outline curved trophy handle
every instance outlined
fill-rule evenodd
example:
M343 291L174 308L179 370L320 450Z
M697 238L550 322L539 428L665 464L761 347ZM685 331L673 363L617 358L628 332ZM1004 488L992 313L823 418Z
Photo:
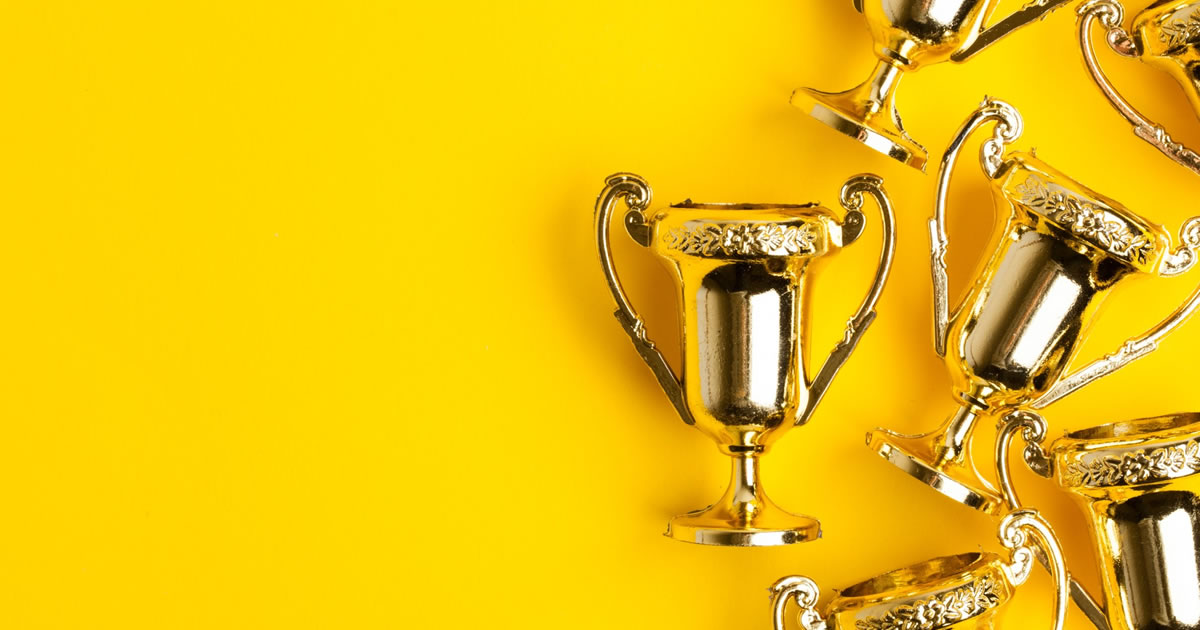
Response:
M1172 140L1163 127L1148 119L1122 97L1106 76L1098 63L1089 35L1093 21L1098 19L1107 30L1107 40L1110 47L1121 56L1137 57L1140 51L1137 43L1122 26L1124 14L1122 5L1115 0L1092 0L1079 8L1078 36L1085 64L1095 83L1112 105L1133 127L1134 133L1177 163L1200 175L1200 155L1181 144Z
M982 28L972 43L967 47L957 52L951 57L952 61L961 62L966 60L1019 29L1032 23L1046 18L1050 13L1066 4L1072 0L1032 0L1012 14L990 27Z
M949 240L945 228L945 209L951 175L961 147L976 129L991 121L996 121L993 137L983 143L980 156L983 169L990 179L995 176L1002 163L1002 158L1005 146L1015 141L1022 133L1023 123L1018 111L1006 102L985 98L981 105L962 126L946 151L940 167L934 217L930 219L931 255L932 276L934 303L935 349L939 356L945 356L949 322L948 281L945 256Z
M1188 320L1200 305L1200 287L1197 288L1185 302L1165 319L1140 336L1127 340L1118 350L1099 359L1061 380L1048 392L1033 402L1032 406L1038 410L1050 404L1156 350L1161 339ZM1194 217L1185 222L1181 230L1181 243L1164 261L1160 269L1160 274L1169 277L1184 273L1196 264L1200 247L1200 217Z
M865 226L865 217L861 211L864 193L871 195L879 208L882 219L883 243L875 276L870 289L854 315L847 323L843 339L837 344L809 386L808 403L796 421L797 426L806 423L824 396L833 379L854 350L865 332L877 315L874 309L889 276L895 248L894 212L880 177L870 174L860 174L850 178L842 187L840 200L847 213L843 222L846 231L857 236Z
M604 188L597 199L595 214L595 226L600 259L608 285L618 307L614 314L631 339L636 349L655 375L660 385L683 420L689 425L695 422L685 403L681 384L653 342L647 338L643 322L630 303L621 285L612 261L610 241L610 226L612 213L617 201L623 199L628 209L625 219L627 230L635 241L644 246L650 246L650 230L643 213L652 200L652 190L642 177L628 173L618 173L608 177Z
M1010 565L1005 568L1014 585L1020 585L1027 579L1031 571L1036 548L1047 559L1055 588L1053 630L1063 630L1070 592L1069 579L1061 546L1051 526L1035 509L1022 509L1010 513L1000 522L999 537L1002 545L1011 551ZM1030 547L1030 538L1036 546Z
M854 9L859 13L863 13L864 8L863 5L864 0L852 0Z
M773 611L773 630L785 630L784 615L789 599L794 599L801 610L799 618L801 627L807 630L818 630L825 627L825 623L815 608L819 595L819 588L811 579L801 576L789 576L778 580L770 589Z

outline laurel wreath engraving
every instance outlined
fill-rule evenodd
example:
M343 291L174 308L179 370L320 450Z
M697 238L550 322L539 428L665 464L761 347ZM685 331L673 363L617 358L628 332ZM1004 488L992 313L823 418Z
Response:
M1065 479L1071 486L1104 487L1135 484L1153 480L1175 478L1200 471L1200 439L1149 450L1134 451L1118 456L1101 457L1088 462L1078 461L1068 464L1065 471Z
M811 254L816 252L817 235L811 224L791 225L782 225L775 223L735 223L731 224L703 223L696 225L676 228L664 234L663 239L668 248L691 254L709 256L721 254L732 255L778 255Z
M1192 43L1200 38L1200 14L1196 10L1196 6L1188 6L1174 14L1169 22L1162 24L1160 38L1168 47L1172 48L1182 45Z
M1110 220L1110 215L1103 209L1091 203L1059 190L1050 190L1042 180L1035 176L1031 176L1016 189L1022 196L1021 201L1033 208L1045 212L1049 218L1063 225L1073 233L1091 241L1100 247L1117 256L1145 264L1154 244L1144 235L1134 235L1122 221Z
M934 597L894 608L882 616L864 619L856 622L856 630L937 630L970 618L999 605L1000 599L994 579L988 575L962 587L946 592Z

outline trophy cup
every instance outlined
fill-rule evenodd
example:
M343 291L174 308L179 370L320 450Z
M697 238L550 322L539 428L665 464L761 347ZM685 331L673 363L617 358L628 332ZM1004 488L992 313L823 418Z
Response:
M1068 433L1051 445L1048 456L1041 444L1046 432L1045 420L1034 412L1022 411L1010 414L1003 425L998 442L998 472L1006 503L1015 509L1020 503L1009 475L1006 445L1020 431L1027 443L1023 456L1029 467L1042 476L1051 477L1074 498L1089 519L1097 551L1108 624L1112 630L1193 630L1200 627L1200 468L1200 414L1191 413L1113 423Z
M999 526L1000 541L1011 553L1007 562L996 553L970 553L940 557L878 576L839 591L822 614L815 609L820 590L810 578L799 576L784 577L771 587L774 630L783 630L788 601L793 599L799 608L799 626L805 630L927 630L971 629L989 630L994 627L1003 608L1015 595L1016 588L1025 582L1031 572L1035 549L1049 558L1056 590L1052 628L1062 630L1067 606L1067 574L1060 545L1050 525L1034 510L1022 510L1008 514Z
M1097 20L1106 28L1107 42L1114 51L1125 57L1134 57L1164 70L1181 83L1194 109L1200 114L1200 1L1158 0L1135 17L1131 33L1123 28L1124 12L1122 5L1115 0L1093 0L1079 8L1078 34L1085 64L1094 81L1111 104L1132 126L1135 134L1181 165L1200 175L1200 155L1172 139L1163 127L1151 121L1121 96L1105 75L1095 56L1090 35L1093 22Z
M1169 233L1110 199L1097 194L1027 152L1004 155L1004 148L1021 134L1022 121L1011 105L989 99L969 118L951 144L941 164L934 218L930 221L934 294L935 348L950 370L958 409L935 431L914 437L880 429L867 433L867 444L888 461L947 496L987 513L997 512L1003 498L976 468L971 456L971 435L979 416L1001 417L1025 407L1041 408L1153 351L1164 336L1186 320L1200 303L1200 290L1194 291L1186 303L1144 335L1127 341L1118 351L1092 363L1070 376L1063 376L1111 289L1124 278L1141 273L1167 277L1182 274L1195 264L1200 243L1200 216L1184 223L1181 245L1172 251ZM994 136L982 144L981 163L1005 220L970 291L953 313L949 313L946 268L945 204L950 176L959 151L971 132L990 121L996 121Z
M907 135L895 105L895 90L904 72L948 60L961 63L1008 34L1036 20L1043 18L1070 0L1032 0L1019 10L985 30L984 25L1000 0L854 0L854 6L864 16L875 43L875 53L879 60L873 72L865 82L847 91L831 93L805 88L796 89L791 96L791 104L837 130L905 164L924 171L928 156L927 150Z
M894 247L893 212L879 177L864 174L850 179L841 190L841 202L848 212L841 221L819 205L680 203L648 217L643 213L651 202L651 188L636 174L610 175L596 205L596 227L600 259L618 310L614 313L684 421L708 435L732 461L732 480L724 496L709 508L673 518L666 535L681 541L726 546L767 546L805 542L821 536L818 520L785 512L766 497L759 480L759 457L790 427L806 423L831 382L875 316L874 308L889 273ZM834 350L811 382L805 375L807 316L803 291L810 263L855 241L865 228L865 216L860 210L865 192L873 198L882 214L883 246L873 284ZM624 293L612 263L609 234L612 211L619 198L628 206L623 223L634 242L653 250L674 274L680 300L682 373L678 379L646 334L643 324Z

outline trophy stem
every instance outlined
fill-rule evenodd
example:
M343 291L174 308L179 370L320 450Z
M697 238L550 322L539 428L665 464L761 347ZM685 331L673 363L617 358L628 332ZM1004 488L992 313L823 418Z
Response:
M681 541L703 544L726 546L773 546L805 542L819 538L821 534L819 521L809 517L786 512L767 497L759 480L759 452L733 452L731 456L731 477L729 485L721 499L708 508L676 517L669 523L666 535Z

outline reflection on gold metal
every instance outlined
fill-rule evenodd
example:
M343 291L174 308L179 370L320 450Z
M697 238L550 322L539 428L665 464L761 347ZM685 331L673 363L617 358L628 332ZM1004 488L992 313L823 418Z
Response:
M1022 123L1017 111L1004 102L988 100L971 116L952 143L941 165L934 218L930 221L934 290L935 350L946 359L959 408L936 431L913 437L880 429L867 434L868 444L887 460L951 498L988 513L996 512L1004 502L995 487L976 469L971 456L971 435L980 416L1000 418L1015 410L1042 407L1153 351L1164 336L1187 319L1200 303L1200 289L1162 323L1072 375L1064 375L1110 290L1123 278L1140 273L1164 276L1180 275L1194 265L1200 241L1200 217L1189 220L1183 230L1183 244L1173 249L1169 233L1115 202L1088 189L1029 153L1005 154L1004 148L1021 134ZM951 173L960 149L974 130L994 121L995 134L983 144L981 163L1006 223L992 241L991 254L962 303L951 312L947 287L945 208Z
M1050 564L1056 591L1051 627L1060 630L1065 620L1068 592L1065 563L1059 543L1051 527L1035 510L1021 510L1010 514L1001 522L998 534L1002 543L1011 552L1008 561L993 553L971 553L941 557L887 573L841 590L822 613L816 609L819 592L817 585L808 577L794 576L779 579L771 589L774 629L784 630L787 606L790 599L798 605L800 627L806 630L904 630L993 629L1003 608L1028 577L1036 551L1043 554Z
M765 496L758 478L758 459L788 428L807 422L832 380L875 317L874 309L889 272L895 244L893 210L877 176L859 175L845 183L840 199L847 212L840 221L828 210L815 205L681 203L647 216L652 191L642 178L628 173L610 176L596 204L596 226L600 259L617 307L616 316L682 418L716 441L720 450L732 459L732 479L726 494L711 507L672 519L667 535L693 543L735 546L781 545L809 541L821 535L817 520L784 512ZM883 246L874 280L862 304L846 326L845 335L811 381L805 368L808 318L804 289L810 263L855 241L865 229L866 217L860 210L865 195L872 196L882 215ZM682 375L678 379L651 341L622 288L612 263L609 230L615 204L623 198L628 208L623 221L632 240L653 251L674 272L680 303L682 343Z
M1045 434L1045 420L1031 412L1018 412L1005 419L999 440L1005 444L1020 432L1025 440L1024 458L1031 469L1045 477L1052 477L1074 497L1091 522L1109 624L1113 630L1192 630L1200 626L1200 414L1189 413L1108 424L1066 434L1051 445L1048 455L1041 444ZM1021 505L1010 477L1006 459L1001 461L1000 480L1007 504Z
M1118 0L1092 0L1079 9L1078 35L1086 67L1097 85L1116 110L1131 123L1135 134L1178 163L1200 175L1200 155L1172 139L1162 126L1150 120L1122 97L1103 72L1095 55L1090 35L1093 23L1098 20L1106 29L1106 39L1111 49L1124 57L1134 57L1166 71L1182 85L1196 112L1200 113L1200 0L1159 0L1134 17L1132 32L1123 29L1124 11Z
M863 14L875 43L875 52L879 62L870 77L861 84L844 92L832 93L799 87L792 95L791 103L826 124L886 155L923 171L928 158L927 150L906 134L895 104L895 91L904 73L925 66L950 60L963 61L1018 28L1042 18L1070 0L1032 0L1013 14L989 28L984 27L999 0L855 0L855 7Z

